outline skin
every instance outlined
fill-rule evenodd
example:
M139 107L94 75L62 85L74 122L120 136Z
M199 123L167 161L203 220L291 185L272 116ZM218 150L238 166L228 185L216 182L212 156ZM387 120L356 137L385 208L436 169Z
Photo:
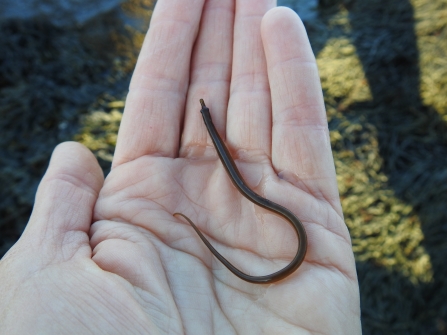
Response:
M344 223L339 199L323 101L316 64L303 26L297 15L266 0L159 0L133 77L121 126L112 170L105 181L94 156L78 143L63 143L55 149L48 169L39 187L32 216L21 238L0 262L0 334L349 334L361 334L358 284L349 234ZM197 101L202 97L208 102L217 129L226 142L239 170L249 187L262 196L289 209L301 219L308 235L308 249L305 259L297 271L277 283L260 285L244 282L226 269L201 242L190 225L171 214L183 213L193 220L219 252L242 271L258 276L275 272L290 262L297 249L296 235L292 227L266 210L253 205L235 189L222 166L197 110Z
M190 219L181 213L174 213L173 216L182 216L191 225L208 248L220 262L224 265L234 274L243 280L251 283L262 284L273 283L285 278L296 270L301 264L304 259L307 248L307 236L304 227L298 218L289 210L273 202L258 195L249 188L238 170L236 164L232 158L230 153L224 142L218 133L212 121L211 115L203 100L199 99L202 107L201 111L204 122L212 140L222 164L233 184L241 194L256 205L278 214L288 221L296 231L299 243L295 257L287 266L276 272L268 275L260 276L251 276L241 271L234 266L216 250Z

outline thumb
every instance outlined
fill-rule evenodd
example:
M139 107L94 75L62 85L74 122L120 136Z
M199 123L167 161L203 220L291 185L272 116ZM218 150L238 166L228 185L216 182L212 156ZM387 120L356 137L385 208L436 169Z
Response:
M63 261L71 258L81 248L91 254L88 235L92 219L93 210L100 190L103 184L104 179L102 171L94 155L84 146L75 142L66 142L57 146L53 152L49 166L38 188L32 214L28 224L23 234L20 242L25 244L33 251L38 251L41 257L49 256L53 260Z

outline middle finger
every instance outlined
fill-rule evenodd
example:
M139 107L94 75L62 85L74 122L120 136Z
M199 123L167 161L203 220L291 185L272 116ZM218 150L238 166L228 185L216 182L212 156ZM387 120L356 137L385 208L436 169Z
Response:
M227 121L227 141L232 148L248 152L250 156L265 155L270 156L271 150L271 102L269 85L266 62L260 30L262 18L268 10L276 6L276 0L236 0L236 11L234 35L233 70Z
M234 0L210 0L205 3L202 15L200 30L193 52L190 79L190 85L187 98L185 118L181 149L179 155L182 157L203 156L204 148L212 145L201 117L199 99L203 98L212 112L213 121L220 134L224 137L226 122L226 118L231 72L234 16Z

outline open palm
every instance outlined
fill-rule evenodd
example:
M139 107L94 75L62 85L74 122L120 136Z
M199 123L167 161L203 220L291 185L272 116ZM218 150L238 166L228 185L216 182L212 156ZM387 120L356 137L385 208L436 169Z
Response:
M90 209L84 214L67 220L68 209L57 219L66 222L63 234L77 232L60 246L63 255L53 256L57 265L39 267L37 273L47 279L48 287L57 287L58 296L67 295L61 308L72 316L59 329L72 329L77 319L84 326L82 333L159 334L360 334L358 286L348 231L345 227L339 200L324 108L317 68L303 25L292 11L282 8L272 9L274 0L159 0L132 81L121 126L112 170L102 186L98 170L90 154L73 144L65 145L78 156L77 163L53 169L54 178L50 178L51 164L46 179L68 180L74 192L66 196ZM258 285L245 282L233 275L210 252L187 222L172 213L180 212L188 216L228 260L245 273L258 276L273 273L288 264L296 253L298 243L293 228L284 220L250 203L233 186L218 158L200 115L200 97L206 101L218 131L225 140L240 171L249 186L260 195L289 209L303 222L308 236L308 252L302 265L294 274L274 284ZM24 239L37 227L39 197ZM7 255L6 260L13 258L20 248L20 241L16 250ZM74 316L69 311L74 307L80 309ZM96 193L101 188L95 207Z

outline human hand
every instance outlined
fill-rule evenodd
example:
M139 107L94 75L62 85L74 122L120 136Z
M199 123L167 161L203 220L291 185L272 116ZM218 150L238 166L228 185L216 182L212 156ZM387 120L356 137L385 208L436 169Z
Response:
M159 0L132 81L121 126L112 170L103 186L101 172L92 155L78 144L63 144L55 151L49 168L39 188L32 217L22 237L0 263L0 333L148 334L360 334L358 286L349 235L343 219L337 188L324 107L316 64L302 23L292 11L282 8L272 9L274 0ZM255 275L270 274L286 266L297 252L296 234L287 222L250 203L233 187L218 158L201 119L199 98L205 99L218 130L227 143L246 182L259 194L293 211L305 226L308 237L308 252L300 268L284 280L268 285L248 284L235 276L216 260L189 225L171 214L179 212L191 218L219 251L243 272Z

